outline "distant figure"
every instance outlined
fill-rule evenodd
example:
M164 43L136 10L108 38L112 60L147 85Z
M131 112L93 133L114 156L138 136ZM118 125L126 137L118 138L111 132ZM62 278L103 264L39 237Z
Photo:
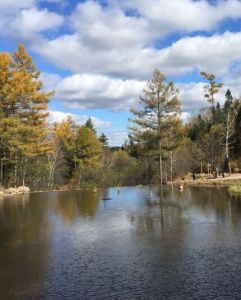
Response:
M182 193L183 189L183 187L182 183L179 187L179 189Z
M222 176L224 179L225 177L225 173L223 171Z
M192 175L193 180L197 179L196 178L194 171Z
M120 192L120 187L118 185L118 195Z

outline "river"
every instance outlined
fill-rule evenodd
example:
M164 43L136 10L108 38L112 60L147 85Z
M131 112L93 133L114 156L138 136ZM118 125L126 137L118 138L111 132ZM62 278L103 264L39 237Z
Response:
M183 193L177 188L166 187L161 197L158 187L127 187L118 189L112 188L95 191L80 191L35 193L0 199L0 299L27 299L49 299L53 300L70 299L125 299L241 299L241 199L230 196L225 188L185 187Z

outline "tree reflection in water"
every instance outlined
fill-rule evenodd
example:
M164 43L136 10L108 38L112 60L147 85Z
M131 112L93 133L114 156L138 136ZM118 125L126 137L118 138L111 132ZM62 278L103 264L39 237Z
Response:
M50 230L48 221L45 214L45 210L47 203L41 199L41 194L32 195L35 201L29 201L30 195L18 195L5 198L0 200L0 260L1 264L0 271L0 299L25 299L25 294L29 295L29 299L35 299L45 275L45 269L47 262L49 248L47 236L43 237L43 232L49 234Z
M57 295L59 300L63 298L67 290L72 289L75 300L88 295L87 299L91 299L91 295L107 295L114 299L119 299L125 292L125 299L132 298L141 295L147 299L159 299L161 295L177 299L181 294L181 299L185 299L185 295L212 295L213 291L222 295L223 289L216 288L225 282L230 296L240 286L239 279L240 270L237 261L240 257L241 236L240 232L241 214L241 199L229 196L226 189L191 187L184 187L184 191L180 192L178 187L163 187L162 195L157 185L150 190L146 187L123 187L118 195L118 189L106 189L43 193L12 197L0 201L0 299L57 299L52 295ZM236 274L232 279L232 286L228 285L231 274ZM111 198L111 201L101 201L105 197Z

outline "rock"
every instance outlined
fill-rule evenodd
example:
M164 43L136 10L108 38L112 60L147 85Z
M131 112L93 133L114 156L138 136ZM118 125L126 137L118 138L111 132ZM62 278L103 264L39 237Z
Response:
M20 193L17 188L9 188L5 190L5 194L11 194L11 195L15 194L19 194Z
M30 192L30 188L25 186L21 186L17 188L20 194L21 193L29 193Z
M28 193L30 192L30 188L25 186L21 186L17 188L9 188L5 190L4 189L4 194L8 195L23 194Z

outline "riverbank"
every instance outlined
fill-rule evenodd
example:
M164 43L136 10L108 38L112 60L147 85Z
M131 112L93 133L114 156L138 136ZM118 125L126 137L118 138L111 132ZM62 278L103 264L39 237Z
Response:
M190 176L184 179L178 179L172 182L167 182L167 185L182 185L191 186L220 187L229 187L236 184L241 184L241 173L238 173L234 174L225 174L225 177L220 176L217 178L208 178L207 174L197 174L195 180L191 179L191 177ZM17 188L12 188L4 189L0 190L0 197L3 196L7 196L30 193L30 192L30 188L25 186L21 186ZM54 189L53 192L66 191L64 192L76 190L84 190L84 188L78 188L72 189L65 186L58 189ZM38 190L34 191L31 191L31 193L33 193L50 192L47 190Z
M196 175L196 179L194 180L190 178L185 178L184 180L180 179L178 179L173 182L168 182L168 186L169 185L173 184L180 185L184 184L190 186L212 186L229 187L229 186L234 184L241 183L241 176L240 172L235 174L225 174L225 177L219 176L217 177L219 178L211 178L206 175L208 174L200 174Z

